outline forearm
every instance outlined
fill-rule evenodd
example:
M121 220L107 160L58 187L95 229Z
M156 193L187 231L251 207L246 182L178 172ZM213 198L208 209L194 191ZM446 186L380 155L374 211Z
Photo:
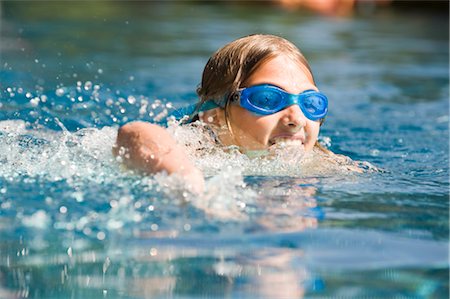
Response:
M116 144L113 150L114 155L119 156L123 159L123 163L129 167L135 169L148 173L155 173L164 171L169 174L176 173L182 176L198 190L199 187L193 185L201 185L201 190L203 187L203 175L189 160L182 147L178 145L169 133L163 128L153 124L142 122L134 122L125 125L119 129Z

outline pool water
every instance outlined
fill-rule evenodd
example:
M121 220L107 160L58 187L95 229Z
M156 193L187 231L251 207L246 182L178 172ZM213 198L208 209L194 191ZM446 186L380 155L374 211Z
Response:
M367 9L348 17L327 17L299 11L287 11L263 3L250 5L141 2L45 2L1 1L0 85L0 298L413 298L448 298L449 286L449 82L448 15L431 10ZM211 153L196 161L207 174L205 194L199 197L187 192L177 178L165 175L144 176L125 170L111 153L118 127L128 121L139 120L163 123L167 114L175 108L194 103L203 66L214 50L241 36L256 32L278 34L298 44L311 64L318 86L330 98L330 112L321 130L320 141L334 152L364 163L368 170L361 174L317 163L294 165ZM194 132L176 126L172 129L186 139Z

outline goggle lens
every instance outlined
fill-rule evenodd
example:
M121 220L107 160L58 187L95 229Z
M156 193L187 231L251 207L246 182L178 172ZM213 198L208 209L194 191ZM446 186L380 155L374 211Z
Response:
M310 95L305 96L303 102L301 103L306 111L310 114L313 115L320 115L324 113L327 108L327 104L324 98L314 94L310 94Z
M249 93L248 98L248 102L252 105L261 109L269 111L274 111L272 110L276 109L280 102L282 102L282 95L272 90L260 90L262 89Z

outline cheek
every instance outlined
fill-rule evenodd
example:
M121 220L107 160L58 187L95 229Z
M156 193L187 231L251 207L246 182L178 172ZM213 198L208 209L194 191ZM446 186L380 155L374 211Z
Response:
M312 138L312 139L316 140L319 134L320 130L320 124L319 122L311 121L308 120L305 130L305 132L308 136L308 139Z
M234 114L231 118L232 120L232 125L237 129L235 133L239 133L243 137L248 136L246 137L250 139L259 143L265 144L271 132L276 124L276 121L270 116L258 116L240 107L235 107Z
M263 117L259 117L256 121L255 119L255 129L254 127L255 133L258 131L258 134L262 136L264 138L272 132L276 126L277 122L270 117L272 116L267 116Z

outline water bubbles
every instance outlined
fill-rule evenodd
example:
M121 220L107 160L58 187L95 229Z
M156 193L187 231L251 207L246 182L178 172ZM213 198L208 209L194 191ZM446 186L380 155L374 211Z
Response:
M93 85L91 81L86 81L84 85L84 90L87 91L91 89Z
M158 254L158 250L155 248L151 248L149 252L150 256L156 256Z
M32 227L40 229L44 229L45 228L49 225L50 221L50 216L43 210L38 210L30 216L24 216L22 220L23 225L25 226Z
M331 138L326 136L322 137L323 136L319 137L319 143L323 146L327 148L331 147Z
M62 97L65 93L65 92L64 88L60 88L56 89L55 93L58 97Z
M79 203L84 201L84 195L83 193L78 191L79 192L74 192L73 191L72 196L78 203L79 201Z
M150 225L150 229L153 231L157 231L159 227L158 224L154 223Z
M242 201L237 201L237 205L239 209L244 210L246 206L246 203Z
M125 222L115 219L110 219L109 221L108 219L107 225L108 229L112 230L116 230L123 227L124 223Z
M130 95L131 96L128 96L127 100L129 104L134 105L136 102L136 98L134 96Z
M89 236L92 234L92 229L89 227L84 227L82 231L84 235Z
M114 104L114 100L110 98L108 98L105 102L106 106L112 106Z
M373 149L370 151L370 155L374 157L375 157L379 156L380 152L378 149Z
M105 239L106 238L106 234L102 231L98 232L96 235L97 239L101 241Z
M30 101L30 105L34 107L37 107L39 105L40 99L39 97L34 97L36 98L32 98Z
M6 210L11 208L12 207L12 203L9 201L4 201L6 202L2 202L0 205L0 207L2 210Z
M118 207L118 203L119 204L117 200L111 200L109 204L110 204L111 208L115 208Z
M119 155L115 157L115 161L119 163L123 163L123 157Z
M63 206L62 205L59 209L59 212L62 214L66 214L68 210L67 207Z
M100 68L97 70L98 74L103 74L103 69Z
M148 105L148 101L144 99L141 100L141 105L139 109L139 113L141 116L145 114L147 110Z

